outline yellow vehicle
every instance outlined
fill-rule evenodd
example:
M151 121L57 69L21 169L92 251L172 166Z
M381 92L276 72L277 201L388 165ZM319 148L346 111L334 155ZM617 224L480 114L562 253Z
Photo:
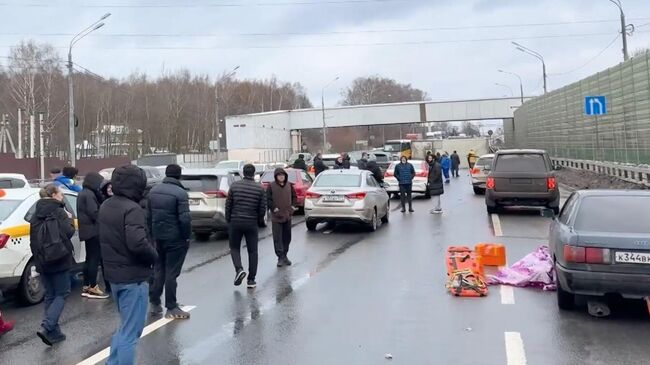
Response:
M404 139L402 140L389 140L385 142L383 151L392 154L394 160L397 160L403 156L407 157L408 159L412 159L412 151L411 140Z

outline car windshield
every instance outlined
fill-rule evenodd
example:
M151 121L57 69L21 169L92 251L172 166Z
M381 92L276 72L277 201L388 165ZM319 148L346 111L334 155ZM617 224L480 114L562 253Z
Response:
M491 165L493 158L491 157L482 157L484 158L479 158L476 162L476 167L482 167Z
M219 191L219 177L215 176L210 176L206 175L204 176L182 176L181 179L182 185L188 190L192 192L196 192Z
M8 218L15 209L19 206L22 201L20 200L6 200L2 199L4 200L0 200L0 222L1 222Z
M256 173L260 173L265 171L266 169L266 165L258 164L254 164Z
M386 162L390 161L390 159L388 155L382 154L373 154L377 162Z
M547 170L544 157L542 154L535 153L531 154L505 154L498 157L496 162L495 171L502 172L543 172Z
M386 143L384 146L384 151L387 152L401 152L402 143Z
M162 178L163 176L160 171L156 168L146 168L144 169L143 169L147 178Z
M265 172L260 181L263 183L269 183L274 181L274 171L268 171L266 172ZM296 183L296 174L294 173L288 173L290 183Z
M359 187L361 184L361 179L360 175L346 174L323 174L319 176L314 184L315 187L330 187L334 188L341 187Z
M634 195L630 196L622 196L593 196L585 197L580 204L579 210L576 216L575 229L579 231L588 231L622 233L637 233L650 234L650 226L647 221L647 208L650 204L650 197Z
M239 169L239 162L237 161L221 161L223 162L219 162L216 167L218 169Z

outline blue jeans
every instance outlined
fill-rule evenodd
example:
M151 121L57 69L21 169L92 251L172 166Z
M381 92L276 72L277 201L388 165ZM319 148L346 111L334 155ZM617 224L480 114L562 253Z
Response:
M140 282L142 283L124 284L111 283L111 288L113 297L116 302L121 319L121 324L117 331L113 335L110 348L110 354L106 365L131 365L135 363L135 350L145 324L148 302L148 282Z
M47 332L60 332L60 328L58 322L65 305L65 298L70 294L70 280L68 271L61 271L63 272L40 274L41 280L44 287L44 318L41 325Z

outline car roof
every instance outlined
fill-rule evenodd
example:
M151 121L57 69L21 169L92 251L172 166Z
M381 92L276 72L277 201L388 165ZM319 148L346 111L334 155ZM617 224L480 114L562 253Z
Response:
M0 189L5 194L0 194L0 200L6 199L7 200L23 200L35 194L38 194L40 190L39 188L35 188L27 187L28 188L16 189Z
M0 173L0 178L11 178L18 179L22 180L27 181L27 180L24 174L10 173Z
M205 168L203 169L187 169L183 170L182 175L185 176L196 176L200 175L217 176L226 176L231 173L235 173L239 172L235 170L223 169L213 169Z
M546 154L546 150L536 149L504 149L506 150L501 150L497 151L496 155L509 154Z
M629 190L617 189L588 189L586 190L579 190L575 192L582 197L588 197L592 196L601 197L606 197L610 196L614 197L619 196L650 196L650 190L635 190L627 189Z
M324 159L328 158L327 159L331 158L335 159L339 157L343 157L342 156L341 154L323 154L322 157Z
M485 154L480 156L478 157L480 158L494 158L495 154Z
M320 173L319 176L324 175L332 175L336 174L341 175L359 175L363 174L366 170L354 169L332 169L330 170L326 170Z

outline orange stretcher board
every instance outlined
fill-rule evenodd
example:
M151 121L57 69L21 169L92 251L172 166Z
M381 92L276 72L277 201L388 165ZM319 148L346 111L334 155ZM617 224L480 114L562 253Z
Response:
M461 246L452 246L447 249L446 257L447 275L447 282L446 287L452 295L466 297L482 297L487 295L488 291L484 278L483 267L480 256L467 247Z

